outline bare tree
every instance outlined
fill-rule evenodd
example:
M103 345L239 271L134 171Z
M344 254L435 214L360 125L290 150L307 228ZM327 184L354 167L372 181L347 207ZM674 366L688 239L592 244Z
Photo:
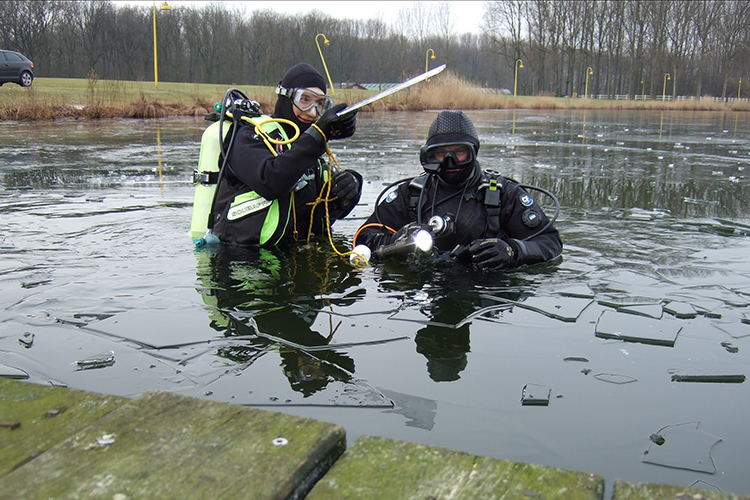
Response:
M720 70L723 75L721 97L726 99L728 81L730 77L730 67L742 52L750 52L750 0L737 0L728 2L717 20L716 41L718 56L722 62ZM750 70L746 64L744 70L746 75ZM739 68L733 68L736 72Z

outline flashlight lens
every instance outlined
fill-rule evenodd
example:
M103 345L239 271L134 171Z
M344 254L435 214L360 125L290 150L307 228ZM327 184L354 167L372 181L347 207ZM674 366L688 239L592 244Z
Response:
M424 230L419 230L415 235L413 239L414 243L417 248L423 252L428 252L432 249L433 243L433 239L431 235L428 231Z

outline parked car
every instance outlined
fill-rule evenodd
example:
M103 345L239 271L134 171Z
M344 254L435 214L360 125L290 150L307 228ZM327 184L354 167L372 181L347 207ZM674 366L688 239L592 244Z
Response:
M7 50L0 50L0 87L5 83L16 83L23 87L30 87L34 78L34 72L33 74L34 63L26 57L18 52Z

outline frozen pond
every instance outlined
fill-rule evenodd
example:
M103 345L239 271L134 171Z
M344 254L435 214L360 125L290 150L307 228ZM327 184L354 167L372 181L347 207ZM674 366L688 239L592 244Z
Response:
M750 412L750 237L750 114L733 113L469 111L482 141L479 157L485 167L556 193L563 205L557 224L565 244L561 261L506 274L467 273L465 267L389 265L356 271L324 241L292 251L196 252L188 234L193 194L191 179L205 122L201 119L0 124L0 255L0 376L27 377L34 382L129 396L156 389L318 418L345 426L350 444L362 434L385 436L484 455L603 474L610 497L613 479L666 483L750 494L750 435L743 420ZM418 149L436 112L359 114L356 137L332 145L341 166L358 170L366 180L362 202L348 219L334 225L334 244L345 252L384 185L419 173ZM552 202L537 195L551 214Z

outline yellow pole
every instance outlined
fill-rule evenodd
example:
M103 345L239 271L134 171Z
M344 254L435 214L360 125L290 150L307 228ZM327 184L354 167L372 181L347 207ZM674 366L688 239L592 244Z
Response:
M515 66L515 70L514 91L514 98L517 94L517 82L518 76L519 62L520 64L520 68L523 68L523 64L521 59L517 59Z
M667 80L671 80L671 75L670 77L669 73L666 73L664 78L663 93L663 101L665 101L666 83Z
M740 77L739 81L738 92L738 101L740 100L741 84L742 80Z
M153 34L154 40L153 44L154 48L154 77L155 89L158 89L158 75L157 52L157 45L156 22L156 13L155 2L153 2ZM162 6L160 10L170 10L169 4L165 1Z
M585 91L585 95L587 99L589 97L588 90L588 83L589 75L593 75L593 71L591 67L588 67L587 70L586 78Z
M156 23L156 16L155 1L153 4L153 34L154 40L153 44L154 48L154 79L155 89L158 89L158 75L157 52L157 46Z
M428 56L431 51L432 53L431 59L435 59L436 58L434 52L434 50L430 48L426 52L426 58L425 71L426 73L429 69L428 63L429 65L429 60Z
M315 36L315 41L323 64L326 72L327 78L328 76L332 96L334 93L334 89L331 78L328 71L326 63L324 58L318 41L318 37L323 36L324 41L324 45L329 45L329 41L325 35L321 33Z

